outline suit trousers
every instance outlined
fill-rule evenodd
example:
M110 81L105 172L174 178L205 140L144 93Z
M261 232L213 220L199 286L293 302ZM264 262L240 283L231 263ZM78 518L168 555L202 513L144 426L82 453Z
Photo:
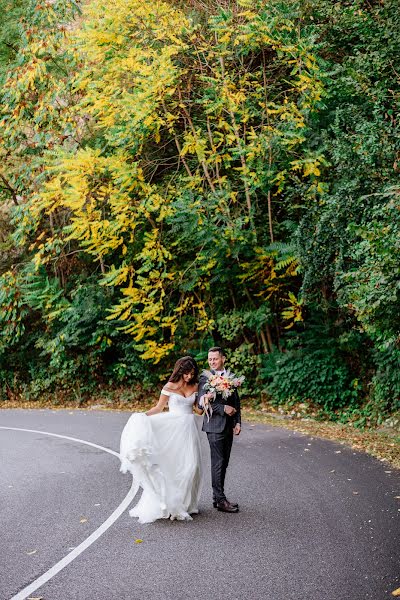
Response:
M219 502L225 500L226 498L224 491L225 476L229 461L233 439L233 428L229 418L224 429L221 433L207 432L207 435L210 447L211 461L211 472L213 495L213 500Z

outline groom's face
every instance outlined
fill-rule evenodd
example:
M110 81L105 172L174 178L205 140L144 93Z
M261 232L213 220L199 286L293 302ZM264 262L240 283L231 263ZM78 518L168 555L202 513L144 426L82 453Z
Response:
M224 368L225 357L222 355L217 351L215 352L209 352L208 355L208 362L211 369L217 371L222 371Z

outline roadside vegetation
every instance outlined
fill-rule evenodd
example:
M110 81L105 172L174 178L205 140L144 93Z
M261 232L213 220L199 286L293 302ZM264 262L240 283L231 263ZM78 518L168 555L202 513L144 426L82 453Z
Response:
M337 433L345 423L361 429L400 423L400 273L399 102L400 16L397 1L259 0L169 2L49 0L0 0L4 23L0 29L0 396L1 406L95 404L108 395L112 406L118 406L117 393L133 405L153 395L179 355L192 354L203 367L210 345L225 346L231 368L247 377L243 393L250 414L283 410L286 415L302 404L302 418L335 422Z

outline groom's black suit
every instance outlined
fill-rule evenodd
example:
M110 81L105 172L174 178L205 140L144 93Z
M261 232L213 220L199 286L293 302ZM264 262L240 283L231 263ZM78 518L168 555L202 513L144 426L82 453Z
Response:
M211 459L211 470L213 494L213 500L219 502L226 500L224 489L225 476L229 461L233 438L233 429L237 423L241 424L240 399L236 389L228 400L224 400L221 394L217 394L216 398L212 403L212 414L209 421L205 413L202 428L207 434L210 447ZM204 387L207 380L207 376L201 375L199 382L198 398L200 399L205 393ZM233 406L237 412L231 417L226 414L224 410L225 405Z

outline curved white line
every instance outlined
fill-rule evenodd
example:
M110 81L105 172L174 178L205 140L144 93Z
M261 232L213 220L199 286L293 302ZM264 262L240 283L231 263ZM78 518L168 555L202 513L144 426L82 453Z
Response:
M38 430L25 429L21 428L8 427L0 426L0 429L19 431L35 433L61 438L85 444L94 447L111 454L119 458L119 454L111 449L101 446L91 442L77 438L67 436Z
M134 498L140 485L132 482L132 486L124 499L112 514L94 532L73 550L37 579L14 596L9 600L24 600L57 574L69 564L98 539L119 517L127 508ZM119 459L119 454L111 449L81 439L43 431L0 426L0 429L36 433L69 440L97 448L115 456Z

